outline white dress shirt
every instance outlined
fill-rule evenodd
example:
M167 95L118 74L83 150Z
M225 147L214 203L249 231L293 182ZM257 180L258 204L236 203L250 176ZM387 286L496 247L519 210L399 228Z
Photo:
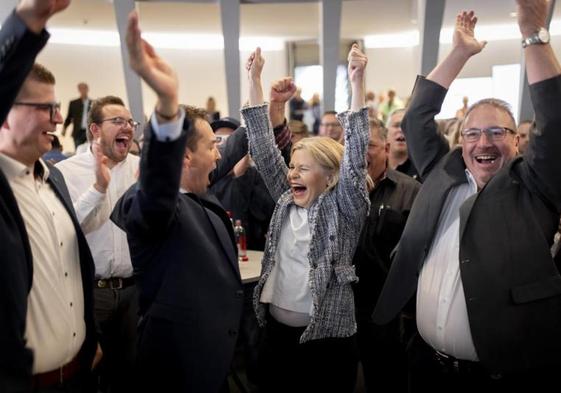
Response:
M288 216L282 226L275 258L276 262L262 290L260 301L264 303L270 303L269 309L271 314L280 322L290 326L305 326L309 323L312 310L312 297L309 280L310 265L308 259L308 255L311 237L308 221L307 209L294 205L290 207Z
M95 182L95 161L92 151L88 151L59 162L56 166L63 174L69 190L79 222L86 236L95 263L96 277L104 279L112 277L128 278L132 276L133 271L126 234L109 219L111 213L118 200L132 184L136 182L139 164L139 157L130 154L121 162L111 168L111 180L105 193L98 192L93 186Z
M73 359L79 351L85 338L84 305L79 250L75 228L69 214L51 186L46 181L49 176L49 170L40 159L32 168L0 153L0 167L5 174L14 193L27 231L33 258L33 282L28 298L28 306L26 320L26 332L27 346L34 352L33 374L50 371L60 367ZM35 177L34 171L40 175Z
M477 192L477 186L471 174L466 170L468 182L455 187L451 190L443 207L434 240L421 270L418 283L416 316L418 330L423 339L437 351L465 360L477 361L478 359L471 335L464 292L459 267L459 250L460 208L466 200Z

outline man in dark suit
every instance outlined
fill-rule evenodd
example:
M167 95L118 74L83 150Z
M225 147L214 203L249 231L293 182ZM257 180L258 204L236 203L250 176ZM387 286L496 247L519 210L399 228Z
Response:
M201 111L191 108L179 109L177 95L177 79L174 72L140 37L137 14L130 15L127 37L131 66L158 95L158 103L145 135L139 181L119 200L112 216L115 223L126 230L139 289L141 322L139 328L139 344L137 357L138 391L218 392L227 389L227 377L238 333L243 304L243 292L232 225L225 211L219 206L204 197L209 184L209 175L220 157L216 137Z
M524 156L516 156L517 138L514 118L504 102L494 99L483 100L473 105L466 115L463 125L461 148L451 151L443 137L438 134L434 116L439 112L448 88L470 57L480 52L486 44L474 38L474 27L477 20L472 12L458 14L451 53L425 78L418 77L404 124L404 128L412 159L424 182L412 209L386 282L375 309L374 320L378 323L388 323L416 295L416 318L419 337L411 343L411 391L494 391L498 392L543 391L557 383L561 354L561 279L550 252L561 211L561 166L559 162L561 147L561 68L551 48L546 30L547 0L518 0L518 24L523 37L524 55L530 91L536 115L536 129Z
M27 230L16 199L4 172L0 167L0 263L0 321L0 381L0 391L8 393L30 391L32 383L32 369L34 362L34 355L28 344L26 333L28 312L28 296L30 292L34 275L34 262ZM65 9L70 1L59 0L43 1L21 0L15 10L4 22L0 31L0 120L3 124L22 85L33 65L35 57L47 42L49 35L44 28L47 22L52 15ZM88 370L91 365L92 350L85 344L81 359L84 370ZM55 172L50 180L62 195L68 196L61 180ZM90 327L92 313L88 313L85 317L85 321ZM86 260L87 250L81 246L80 250ZM88 274L87 263L85 268L82 274Z
M92 101L88 96L89 88L87 84L82 82L77 85L80 97L74 100L70 101L66 118L63 125L62 135L65 136L67 128L72 122L73 127L72 136L76 148L87 140L87 122L88 112L91 107Z
M93 277L93 260L85 238L78 223L64 179L58 170L39 158L51 148L52 138L51 134L62 121L59 105L54 101L54 77L44 66L33 65L0 129L0 168L7 183L3 193L13 206L12 218L20 225L20 231L7 236L20 236L25 251L30 253L24 261L20 260L16 250L9 250L3 258L2 277L7 278L8 294L2 298L2 329L7 331L1 337L8 340L2 353L8 360L29 358L29 349L33 352L32 364L19 364L17 369L8 366L2 370L2 383L9 391L32 388L40 392L55 389L78 393L92 390L91 369L96 347L92 291ZM22 266L15 266L11 256L15 252L15 261L22 262ZM7 311L14 310L14 315Z

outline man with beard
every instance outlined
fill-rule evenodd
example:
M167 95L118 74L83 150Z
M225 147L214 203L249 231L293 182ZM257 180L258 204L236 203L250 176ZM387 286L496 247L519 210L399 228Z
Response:
M96 321L104 356L100 365L100 387L101 391L122 392L130 391L133 361L135 352L138 303L136 288L134 284L133 272L126 234L108 219L117 201L136 180L140 158L129 153L137 123L132 118L130 112L119 97L107 96L94 101L88 117L88 137L92 148L55 165L65 177L78 219L84 231L93 256L96 268L94 286L94 294Z
M412 392L470 392L479 391L512 392L544 391L557 382L561 356L561 278L550 253L561 212L561 166L558 161L561 148L561 67L550 44L546 25L548 5L546 0L518 0L517 12L531 97L536 114L536 130L524 155L516 157L518 140L514 118L505 102L495 99L484 99L472 105L463 122L461 147L451 151L444 137L438 132L434 117L440 110L448 89L467 61L484 48L486 42L475 39L474 30L477 19L473 12L462 12L457 15L451 51L427 77L418 77L407 113L403 122L411 156L424 181L408 220L374 314L374 322L386 323L395 317L416 294L416 320L419 334L409 346L412 361L410 379Z
M389 162L389 167L399 172L404 173L420 181L418 173L413 163L409 157L406 139L401 126L403 118L405 114L405 109L397 109L390 114L386 125L388 132L389 154L388 158Z

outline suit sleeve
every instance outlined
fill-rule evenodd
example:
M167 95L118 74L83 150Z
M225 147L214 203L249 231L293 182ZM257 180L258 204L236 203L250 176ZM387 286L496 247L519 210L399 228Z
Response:
M49 34L44 30L38 35L28 30L22 20L13 12L4 22L0 31L0 122L4 121L22 85L34 62L37 55L44 46L49 38Z
M176 212L186 141L188 132L192 132L190 122L186 119L183 124L183 130L179 138L169 141L160 141L156 136L150 123L146 126L145 143L142 152L139 181L129 189L117 203L111 218L116 225L126 231L128 235L156 237L154 236L164 236Z
M438 161L450 150L449 145L444 136L438 132L437 125L434 118L440 111L447 92L445 88L432 81L428 80L421 76L418 76L413 91L411 101L402 122L402 126L407 142L409 155L421 178L425 179Z
M558 107L561 100L561 75L553 78L530 85L530 93L535 113L535 120L536 126L531 135L528 149L524 156L525 161L522 165L522 177L525 183L544 200L556 209L557 213L561 213L561 166L558 159L561 148L561 112Z
M63 127L66 128L69 126L72 121L74 115L73 112L73 103L71 100L68 107L67 116L64 122Z

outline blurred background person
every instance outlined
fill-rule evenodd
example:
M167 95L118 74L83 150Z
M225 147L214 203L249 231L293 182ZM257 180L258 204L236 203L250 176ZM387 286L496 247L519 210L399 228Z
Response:
M533 120L524 120L519 123L517 130L519 137L519 141L518 148L519 154L524 154L528 146L530 135L531 130L533 126Z
M216 108L216 102L214 98L215 97L209 96L206 103L207 120L209 123L213 123L212 122L220 119L220 113Z
M310 136L307 125L304 123L300 121L296 120L291 120L289 123L289 127L292 133L292 136L291 141L293 145L302 139L306 138Z

